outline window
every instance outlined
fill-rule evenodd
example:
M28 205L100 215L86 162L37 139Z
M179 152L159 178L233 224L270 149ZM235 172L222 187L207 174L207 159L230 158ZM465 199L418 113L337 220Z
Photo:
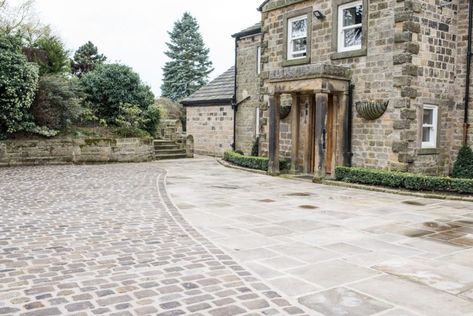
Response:
M288 19L288 40L287 59L290 60L299 59L307 57L307 53L308 21L307 14L302 16L296 17Z
M255 123L255 136L258 137L260 136L260 108L258 107L256 108Z
M422 133L422 148L437 148L437 130L438 114L438 110L437 106L431 105L424 105L423 110Z
M257 48L257 66L256 64L257 69L257 73L258 75L261 74L261 48L259 45Z
M363 20L363 6L362 1L357 1L338 6L338 52L344 52L349 51L358 50L362 49L363 33L362 18Z

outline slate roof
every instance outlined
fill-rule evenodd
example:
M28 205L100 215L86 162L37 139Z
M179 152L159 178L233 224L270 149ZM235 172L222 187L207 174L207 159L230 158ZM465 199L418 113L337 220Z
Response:
M235 68L233 65L232 67L215 79L205 86L203 87L187 98L183 99L181 102L184 106L197 105L222 104L231 103L234 97L235 77Z
M254 25L243 30L239 32L232 35L232 37L237 38L239 38L250 35L261 33L261 22L259 22Z
M262 11L263 7L271 0L265 0L258 8L257 10L260 11Z

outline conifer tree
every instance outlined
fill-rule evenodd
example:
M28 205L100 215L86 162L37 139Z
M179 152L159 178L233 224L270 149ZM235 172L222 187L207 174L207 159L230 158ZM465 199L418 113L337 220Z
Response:
M103 64L107 58L103 55L98 53L98 49L90 40L87 43L79 47L74 56L72 63L73 72L76 76L81 77L85 74L95 69L99 65Z
M177 101L189 96L203 86L208 83L208 76L213 70L212 63L209 59L209 50L205 45L199 30L199 26L196 19L186 12L181 19L175 22L173 30L168 33L170 37L170 42L166 43L168 47L168 51L164 53L171 59L165 65L163 69L164 74L163 83L161 87L162 92L162 96Z

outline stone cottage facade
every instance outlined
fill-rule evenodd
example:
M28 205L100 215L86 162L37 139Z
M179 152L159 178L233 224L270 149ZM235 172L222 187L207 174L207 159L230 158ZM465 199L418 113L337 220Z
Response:
M194 143L194 152L197 154L213 156L223 156L224 151L230 149L234 141L234 114L233 110L234 96L234 77L235 71L233 66L231 68L204 87L199 90L191 96L181 101L186 108L186 119L187 135L193 137Z
M269 156L271 173L279 173L279 159L290 159L293 172L311 174L317 177L333 176L336 165L347 165L434 174L449 175L458 150L466 140L473 142L473 131L467 128L473 119L465 109L473 107L471 96L465 100L468 68L469 17L471 0L277 0L267 0L260 5L261 17L260 32L246 36L236 34L237 41L235 103L240 105L237 109L236 148L248 153L251 140L259 135L260 154ZM257 71L252 73L249 69L255 66L253 60L244 54L257 50Z

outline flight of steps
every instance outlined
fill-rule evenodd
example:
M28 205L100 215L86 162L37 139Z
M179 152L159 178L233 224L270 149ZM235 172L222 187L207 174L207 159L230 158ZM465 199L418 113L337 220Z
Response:
M181 149L180 147L176 142L168 140L154 140L153 142L155 154L155 160L173 159L186 158L186 151L185 149Z

